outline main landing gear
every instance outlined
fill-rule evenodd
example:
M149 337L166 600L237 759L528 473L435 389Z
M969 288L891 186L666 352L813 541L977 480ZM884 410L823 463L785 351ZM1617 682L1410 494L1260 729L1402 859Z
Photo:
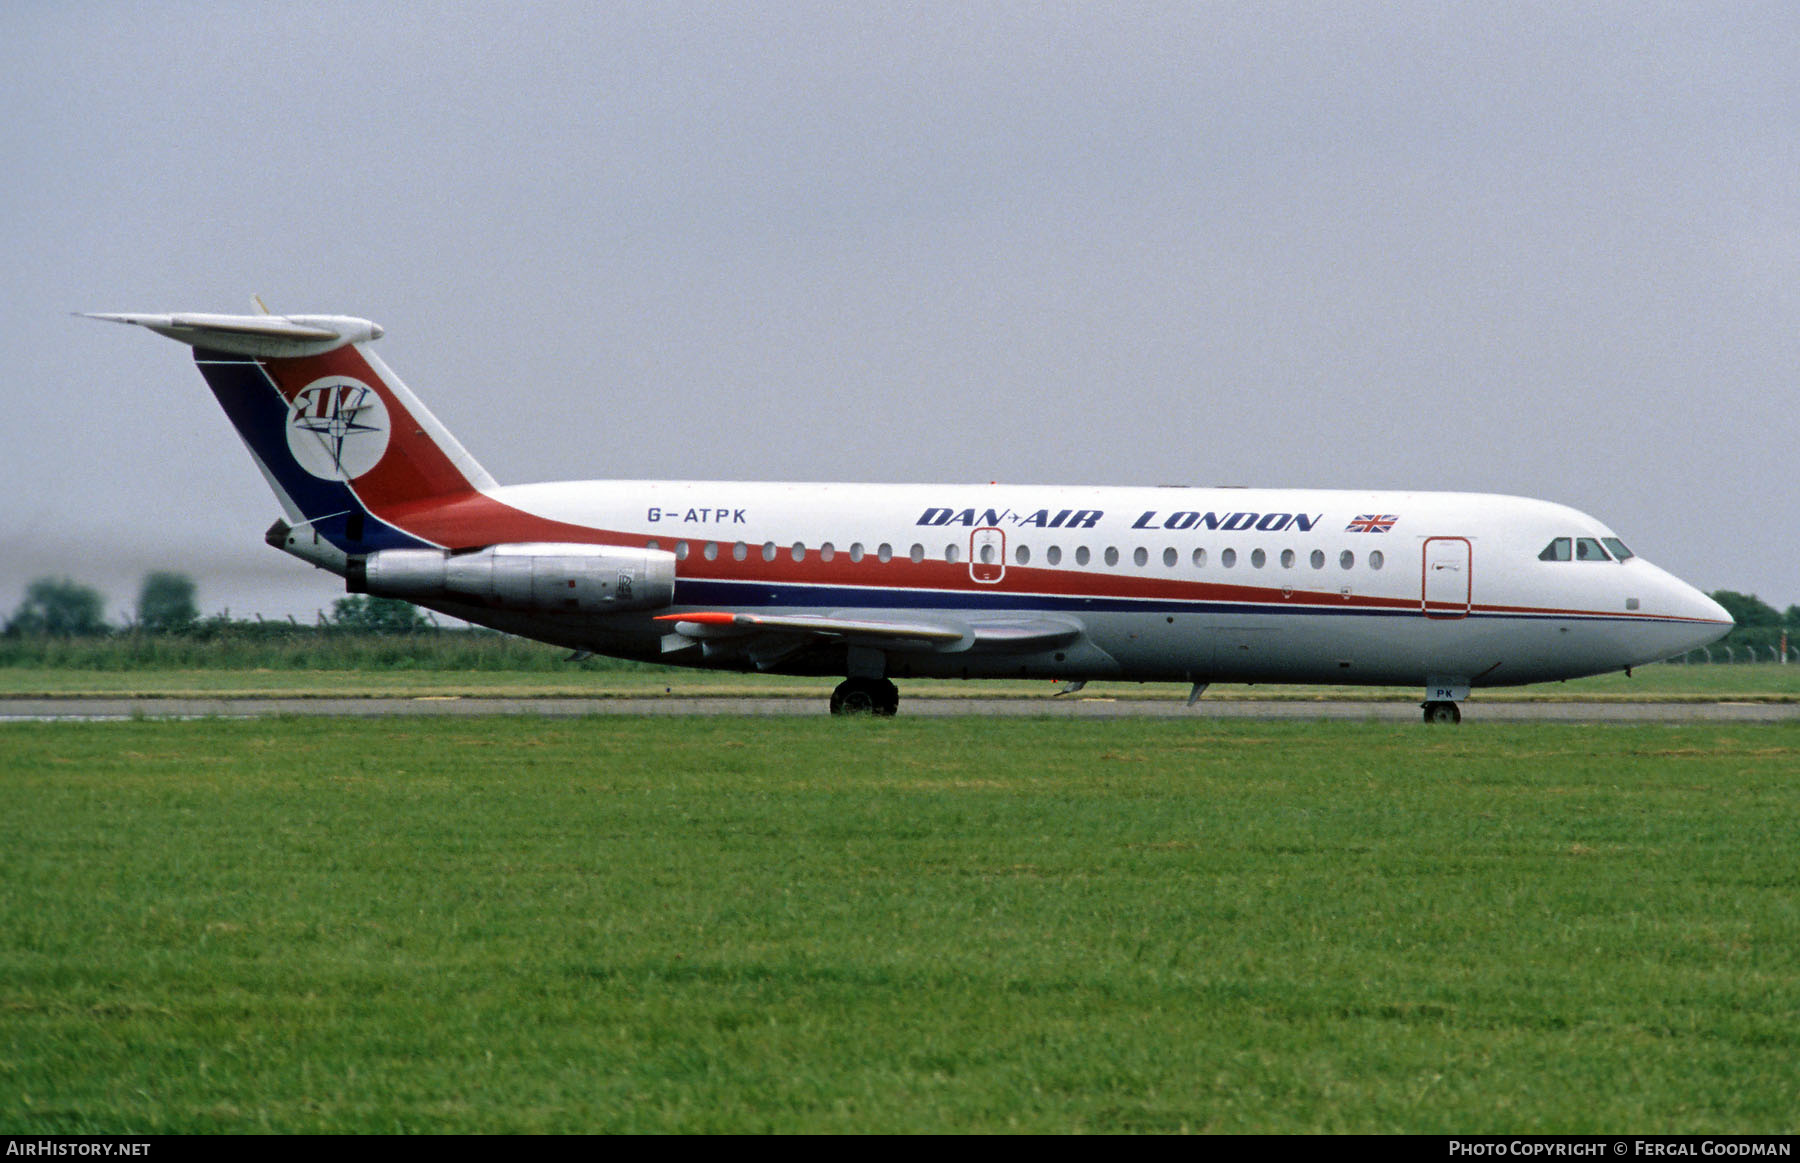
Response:
M852 715L871 714L883 717L896 715L900 694L894 683L886 679L851 677L837 686L830 699L830 710L833 715Z
M1459 724L1461 719L1459 705L1454 701L1429 701L1422 704L1424 722L1428 724Z

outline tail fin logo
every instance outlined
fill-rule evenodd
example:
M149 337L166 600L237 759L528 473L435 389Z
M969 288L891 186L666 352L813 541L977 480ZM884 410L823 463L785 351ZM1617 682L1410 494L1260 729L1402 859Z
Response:
M318 478L337 481L353 480L372 469L381 459L389 444L390 424L387 410L379 395L367 385L349 376L329 376L314 381L293 396L287 419L287 442L294 459L305 471Z

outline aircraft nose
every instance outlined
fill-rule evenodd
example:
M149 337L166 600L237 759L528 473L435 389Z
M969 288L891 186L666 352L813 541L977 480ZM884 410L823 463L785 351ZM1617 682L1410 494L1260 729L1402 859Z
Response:
M1675 618L1696 623L1713 624L1721 635L1736 626L1731 614L1715 600L1692 585L1672 575L1663 573L1663 604L1666 614Z
M1699 611L1695 616L1704 620L1722 623L1723 632L1728 632L1735 627L1735 621L1730 613L1719 603L1709 596L1692 587L1688 587L1693 601Z
M1682 647L1683 652L1710 644L1731 631L1736 624L1729 612L1715 600L1689 584L1676 580L1672 600L1669 604L1670 612L1674 617L1690 624L1693 631L1691 641Z

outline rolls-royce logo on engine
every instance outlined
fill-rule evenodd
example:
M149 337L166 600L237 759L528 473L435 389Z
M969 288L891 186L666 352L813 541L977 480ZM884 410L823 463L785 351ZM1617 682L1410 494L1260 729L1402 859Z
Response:
M291 401L287 422L287 443L297 463L313 476L329 480L352 480L373 469L387 449L390 427L388 415L380 396L367 385L347 376L329 376L315 381L299 391Z

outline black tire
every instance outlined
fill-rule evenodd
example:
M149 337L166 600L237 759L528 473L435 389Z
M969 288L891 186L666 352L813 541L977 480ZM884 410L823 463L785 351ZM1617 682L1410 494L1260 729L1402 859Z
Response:
M892 682L884 679L848 678L834 690L830 702L831 713L835 715L853 715L870 714L888 718L896 713L898 704L898 691Z
M1422 704L1424 723L1433 724L1457 725L1461 720L1460 710L1457 703L1448 701L1433 701Z

